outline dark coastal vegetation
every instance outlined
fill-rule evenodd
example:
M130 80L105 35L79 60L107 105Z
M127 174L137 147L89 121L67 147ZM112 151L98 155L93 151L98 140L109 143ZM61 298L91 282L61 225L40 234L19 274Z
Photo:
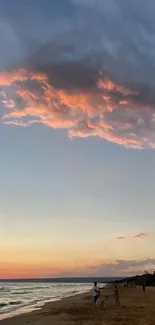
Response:
M149 286L155 286L155 270L153 274L152 274L148 272L144 272L144 274L142 275L137 275L132 277L124 278L120 280L116 280L115 283L120 284L135 284L136 286L140 286L144 285Z

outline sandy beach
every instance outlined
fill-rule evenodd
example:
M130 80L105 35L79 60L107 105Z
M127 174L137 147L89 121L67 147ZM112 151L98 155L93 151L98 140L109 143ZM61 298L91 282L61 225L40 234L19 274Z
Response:
M105 308L103 305L104 295L109 295L113 292L111 287L101 290L101 306L95 309L92 305L92 297L90 292L85 294L78 295L56 302L46 304L42 309L34 311L31 313L22 315L1 321L1 325L52 325L61 325L82 324L89 325L93 324L100 325L114 325L118 324L127 325L155 325L155 288L147 288L146 293L143 293L141 288L128 288L120 287L121 307L115 307L114 304L113 299L109 299L109 303Z

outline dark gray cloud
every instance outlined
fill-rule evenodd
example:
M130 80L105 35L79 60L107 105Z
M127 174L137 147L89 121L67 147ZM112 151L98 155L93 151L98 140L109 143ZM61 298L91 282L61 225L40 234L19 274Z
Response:
M8 97L3 100L6 109L11 100L14 105L11 112L6 113L3 120L7 123L21 124L27 119L27 125L34 123L43 123L52 127L66 127L71 137L99 136L116 143L135 148L155 147L155 77L154 73L155 63L155 23L154 19L155 9L154 0L148 0L147 5L145 0L134 0L126 2L121 0L72 0L65 2L59 0L59 6L51 3L49 8L45 0L43 7L41 1L21 2L15 1L13 6L9 7L9 1L2 1L0 5L0 15L1 19L0 30L0 44L1 48L0 59L0 79L1 91L5 91ZM18 78L11 78L11 74L18 75ZM42 74L42 81L35 77ZM26 72L19 73L21 67ZM6 85L6 78L11 81Z

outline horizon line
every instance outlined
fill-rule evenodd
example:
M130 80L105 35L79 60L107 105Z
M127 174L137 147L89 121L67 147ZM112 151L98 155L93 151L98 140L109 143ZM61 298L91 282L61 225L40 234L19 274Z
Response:
M70 277L43 277L39 278L41 277L34 278L36 277L32 278L0 278L0 282L11 281L39 281L44 280L48 281L63 280L70 280L77 279L75 280L85 279L90 280L99 279L103 280L101 279L112 279L110 278L120 279L127 278L124 276L125 277L121 276L99 276L95 277L95 276L90 277L88 276L89 277L83 276L85 277L79 276L74 276Z

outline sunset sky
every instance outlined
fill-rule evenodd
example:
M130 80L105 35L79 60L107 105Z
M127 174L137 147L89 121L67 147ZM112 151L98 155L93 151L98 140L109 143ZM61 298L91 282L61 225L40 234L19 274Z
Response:
M0 168L0 278L82 276L120 276L141 273L145 270L155 271L155 263L155 128L155 0L54 0L0 0L0 133L1 145Z

